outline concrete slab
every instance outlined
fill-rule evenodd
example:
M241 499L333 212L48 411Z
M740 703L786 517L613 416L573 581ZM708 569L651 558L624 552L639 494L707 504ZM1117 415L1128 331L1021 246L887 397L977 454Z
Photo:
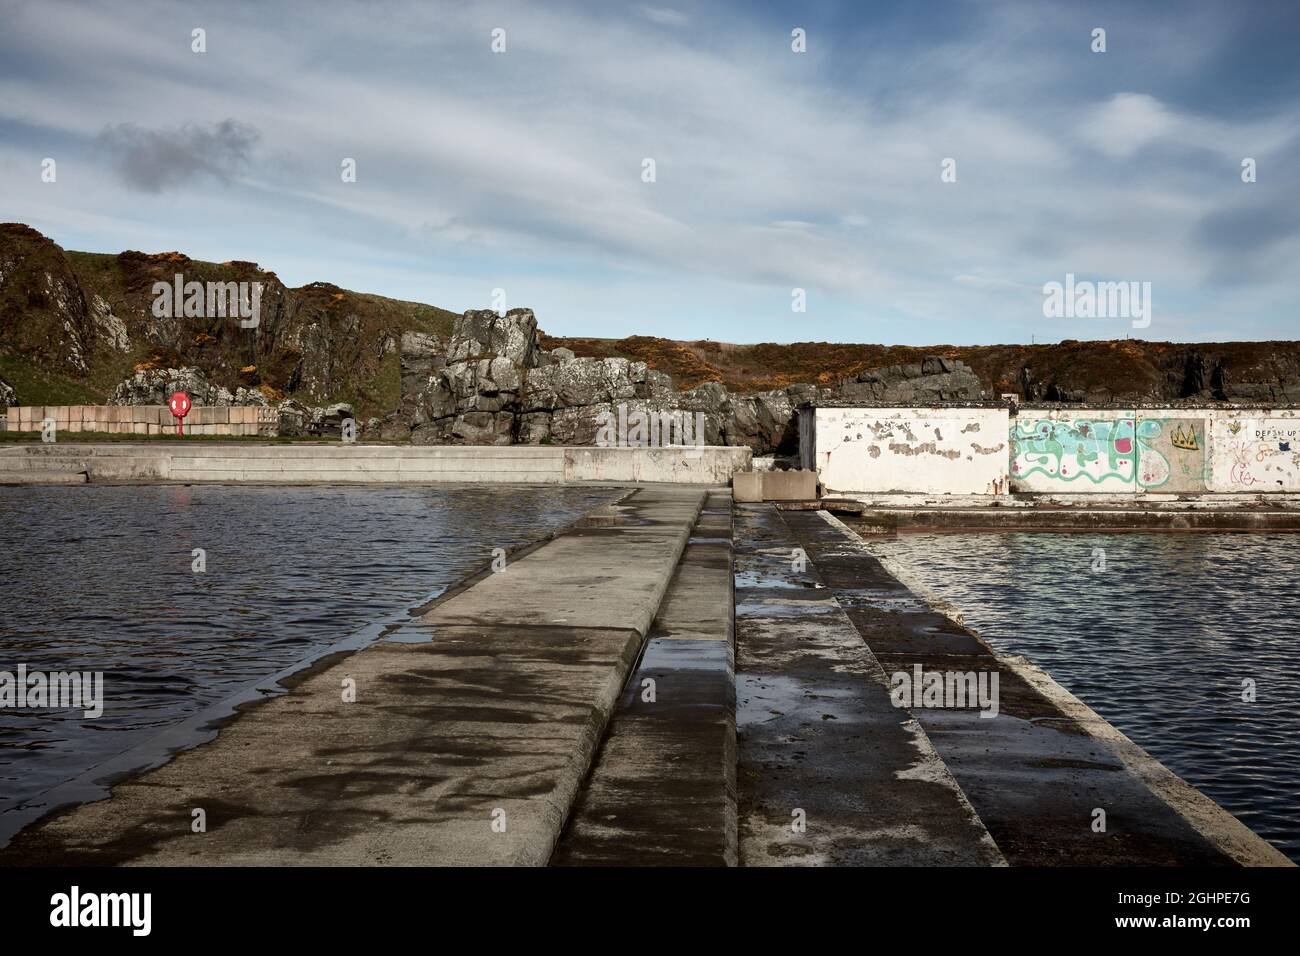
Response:
M818 496L818 476L816 472L805 470L769 470L736 473L733 477L733 494L738 503L752 503L766 501L799 501L816 500Z
M730 497L724 492L710 495L656 617L639 666L625 688L595 762L552 859L552 865L616 865L729 866L737 861L735 778L735 693L732 647L732 585L730 531Z
M739 837L741 865L1000 865L1003 857L917 722L890 702L885 673L818 575L817 567L802 556L780 513L772 505L749 505L736 508L736 608Z

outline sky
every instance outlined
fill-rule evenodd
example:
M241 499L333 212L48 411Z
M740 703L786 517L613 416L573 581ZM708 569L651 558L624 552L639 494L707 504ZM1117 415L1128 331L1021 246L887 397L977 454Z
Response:
M841 341L923 345L1052 342L1067 338L1201 341L1300 338L1300 2L927 2L501 3L381 2L175 3L0 0L0 220L26 222L69 249L100 252L180 250L198 260L254 260L293 287L314 281L451 308L529 307L552 335L619 337L635 334L739 342ZM1045 283L1150 282L1150 321L1044 315ZM1254 160L1255 182L1243 182L1243 160Z

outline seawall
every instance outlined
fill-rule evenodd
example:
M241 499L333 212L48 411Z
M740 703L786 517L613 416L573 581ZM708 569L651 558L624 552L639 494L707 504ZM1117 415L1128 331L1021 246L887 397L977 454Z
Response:
M66 481L83 474L86 481L250 482L255 483L404 483L483 482L559 484L577 482L728 484L733 473L750 468L751 451L744 447L584 447L532 445L490 446L408 446L335 442L282 444L179 442L0 445L0 483L36 483Z

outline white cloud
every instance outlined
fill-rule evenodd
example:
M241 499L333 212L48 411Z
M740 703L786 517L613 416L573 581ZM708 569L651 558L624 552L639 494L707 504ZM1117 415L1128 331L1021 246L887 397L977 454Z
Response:
M1212 302L1227 253L1198 238L1201 223L1242 201L1236 165L1244 154L1261 159L1260 198L1286 164L1295 111L1209 117L1176 108L1152 92L1130 91L1081 103L1064 97L1078 76L1040 41L1053 19L1036 8L995 16L941 42L874 46L869 57L835 60L830 42L803 58L789 53L785 31L736 9L724 29L658 30L688 22L679 10L646 6L630 19L569 6L384 4L382 16L348 5L316 17L306 5L271 23L253 7L220 6L208 14L209 54L189 53L190 14L147 0L106 11L60 3L18 7L0 47L0 68L0 119L23 125L23 141L0 144L0 203L67 244L92 241L101 249L166 247L256 259L291 281L375 276L392 295L424 288L430 301L456 309L484 303L454 299L499 274L548 298L532 302L547 329L700 336L700 317L763 339L788 328L788 289L808 288L819 338L861 338L872 330L856 317L908 314L915 320L888 331L922 340L980 334L966 320L1024 333L1041 318L1018 295L1068 271L1174 283ZM261 132L256 152L229 185L187 178L160 199L124 189L87 147L109 123L149 130L210 126L231 118ZM31 159L51 152L61 160L59 186L41 191ZM1252 302L1297 303L1295 282L1278 275ZM487 32L499 24L509 30L509 53L492 55ZM628 295L616 329L606 328L614 295ZM339 161L357 158L358 182L340 182ZM958 183L941 183L939 162L957 158ZM640 181L642 157L656 158L658 182ZM1203 54L1179 36L1180 57Z
M647 6L640 6L640 13L647 19L657 24L665 26L684 26L689 22L689 18L682 12L669 8L663 8Z

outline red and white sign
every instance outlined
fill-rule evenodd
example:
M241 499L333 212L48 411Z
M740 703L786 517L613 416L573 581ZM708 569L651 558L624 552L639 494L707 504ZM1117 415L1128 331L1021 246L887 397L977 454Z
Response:
M187 414L191 407L191 401L188 395L182 391L177 391L171 395L168 404L170 411L178 420L178 434L183 434L183 419Z

